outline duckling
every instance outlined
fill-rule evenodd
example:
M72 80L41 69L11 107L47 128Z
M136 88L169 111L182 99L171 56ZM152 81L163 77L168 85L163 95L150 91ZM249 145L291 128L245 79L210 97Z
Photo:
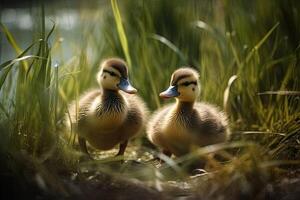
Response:
M225 142L228 137L229 132L227 119L226 115L213 105L206 103L195 102L200 92L200 88L198 79L199 77L198 73L194 69L185 67L177 70L172 74L170 86L166 91L160 93L160 97L165 98L176 97L176 103L167 105L154 112L147 125L147 136L152 143L162 149L164 154L170 157L173 153L176 156L181 156L186 154L196 147L201 147L212 144Z
M116 58L111 58L103 61L100 66L100 70L97 75L97 80L100 86L100 89L95 89L88 92L81 97L78 104L78 113L76 113L76 105L74 102L70 107L69 111L70 111L72 127L77 127L78 141L80 147L83 152L89 155L86 144L86 141L93 147L100 150L110 150L118 144L120 144L117 156L124 154L129 139L141 132L144 126L147 115L147 109L145 104L140 97L134 94L138 92L130 83L128 77L128 71L127 64L122 59Z

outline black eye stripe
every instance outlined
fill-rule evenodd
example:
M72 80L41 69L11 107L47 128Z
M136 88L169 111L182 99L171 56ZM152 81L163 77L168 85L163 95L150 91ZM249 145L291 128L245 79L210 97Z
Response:
M191 84L197 85L197 82L195 81L187 82L189 81L182 83L179 85L188 86Z
M108 73L112 76L116 76L118 75L114 72L108 70L104 70L102 71Z

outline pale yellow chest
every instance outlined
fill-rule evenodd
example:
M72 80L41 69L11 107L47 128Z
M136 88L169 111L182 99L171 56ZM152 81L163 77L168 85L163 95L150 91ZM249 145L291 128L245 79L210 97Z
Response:
M98 129L104 132L109 131L109 132L115 130L121 126L124 122L126 117L127 111L126 107L122 112L104 112L100 114L98 109L99 105L102 102L96 101L94 101L91 106L87 114L87 120L89 127L91 127L93 129Z
M184 126L177 121L175 120L169 120L169 122L163 127L162 132L163 136L167 142L168 146L167 148L171 150L176 156L176 154L178 155L186 153L190 151L191 146L195 143L195 139L192 133Z
M163 132L165 136L171 139L178 140L178 142L192 142L192 136L188 129L180 124L175 122L171 122L166 126L164 128L162 132Z

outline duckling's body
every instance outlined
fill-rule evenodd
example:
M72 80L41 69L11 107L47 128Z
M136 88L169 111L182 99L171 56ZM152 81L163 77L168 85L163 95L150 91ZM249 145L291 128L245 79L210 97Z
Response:
M170 155L172 154L179 156L189 153L194 147L200 147L221 142L225 142L229 133L226 115L215 106L205 103L194 102L197 96L197 74L192 69L184 68L184 70L178 70L180 79L180 73L184 74L182 79L172 86L177 88L177 99L176 103L167 105L156 111L152 116L147 127L147 134L150 141L157 146ZM173 79L176 78L173 74Z
M107 87L107 83L105 88L103 88L90 91L81 97L79 103L78 108L77 121L76 118L76 105L74 104L70 107L71 119L73 127L77 127L77 133L79 137L79 142L83 151L87 152L84 139L93 147L100 150L107 150L111 149L118 144L121 144L118 155L122 155L124 153L128 140L139 133L143 128L147 114L147 110L144 102L136 95L132 91L136 92L134 88L132 90L124 90L132 94L129 94L115 88ZM113 71L113 66L117 63L108 63L101 68L104 68L104 72L100 72L99 76L102 81L108 81L104 79L109 79L109 74L105 73L105 67L108 67L108 73L112 72L114 73L113 76L118 76L122 78L122 74L116 74L118 73ZM110 84L113 86L116 84ZM124 65L123 61L121 64Z
M173 104L165 106L154 113L149 123L147 133L148 131L148 136L151 142L166 151L168 151L177 156L181 156L189 152L195 146L204 146L217 143L224 142L227 136L226 129L227 124L225 115L213 106L205 103L194 103L196 104L178 102Z

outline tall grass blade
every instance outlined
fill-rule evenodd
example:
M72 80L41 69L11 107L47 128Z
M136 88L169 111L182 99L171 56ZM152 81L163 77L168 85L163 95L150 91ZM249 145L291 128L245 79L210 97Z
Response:
M238 77L237 75L233 75L233 77L232 75L228 81L227 87L226 88L224 92L223 101L223 107L226 113L228 113L229 112L228 105L230 90L230 89L232 86L232 85L234 82Z
M128 46L127 38L125 32L122 22L122 18L119 10L117 0L111 0L111 4L113 11L114 16L117 27L117 29L119 37L126 60L129 67L130 68L132 64L131 61L130 54Z
M48 42L50 37L55 29L56 25L55 22L51 20L53 23L53 25L51 29L48 33L46 37L46 41Z
M0 26L4 33L8 41L13 48L16 52L17 56L18 55L22 53L22 50L17 43L15 39L8 29L7 29L5 25L0 22ZM20 62L22 63L24 70L27 70L28 68L28 63L25 61Z
M186 58L183 54L179 49L178 47L177 47L170 41L164 37L160 35L156 34L151 34L150 37L151 38L156 40L160 42L168 47L177 54L183 63L187 63L187 59Z
M267 40L276 29L279 25L281 23L277 22L267 33L253 48L247 56L245 61L246 61L247 64L253 56L255 52L257 52L262 45L263 45L266 40L267 42Z
M3 63L7 65L4 66L4 64L0 72L0 91L5 81L8 74L12 68L12 66L18 62L25 60L34 58L35 59L45 59L45 58L38 56L32 55L29 55L25 56L11 60L10 62L7 62Z
M0 26L8 41L16 52L18 54L20 54L22 51L20 47L18 45L14 37L13 36L3 23L0 22Z

